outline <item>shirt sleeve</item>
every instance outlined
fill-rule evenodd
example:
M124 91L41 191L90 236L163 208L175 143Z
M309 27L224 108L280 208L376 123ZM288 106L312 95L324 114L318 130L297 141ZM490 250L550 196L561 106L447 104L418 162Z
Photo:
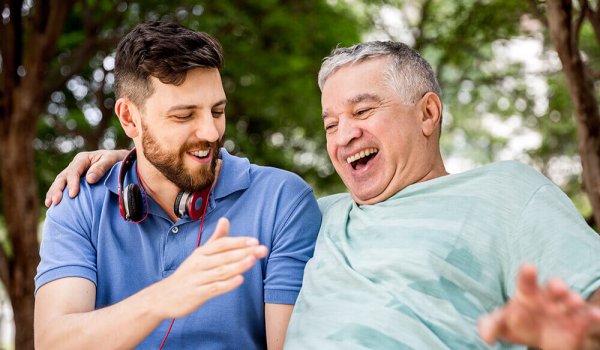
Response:
M306 263L313 256L315 244L321 222L321 214L312 191L302 180L298 179L285 191L290 197L281 201L285 209L279 212L273 236L273 240L266 268L266 276L264 286L264 302L278 304L294 304L299 293Z
M35 292L46 283L65 277L78 277L87 279L96 284L97 280L96 267L96 252L91 233L91 210L92 202L89 187L82 183L79 195L71 200L65 190L62 201L57 205L50 208L47 212L43 228L42 242L40 248L40 261L35 278Z
M538 268L538 279L541 284L551 277L557 277L563 280L573 290L578 292L585 298L589 297L594 291L600 287L600 261L597 257L600 250L600 238L596 232L589 227L567 196L555 184L547 184L540 187L531 197L523 209L520 219L513 236L509 237L510 261L509 276L506 276L509 296L515 291L516 276L520 266L524 263L532 263Z

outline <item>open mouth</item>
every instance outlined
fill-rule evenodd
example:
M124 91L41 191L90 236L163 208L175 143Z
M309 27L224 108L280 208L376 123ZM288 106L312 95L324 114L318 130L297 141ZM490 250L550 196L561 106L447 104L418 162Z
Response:
M351 165L354 170L358 170L365 167L369 161L375 157L379 150L375 148L369 148L360 151L346 159L347 163Z
M198 159L206 159L210 154L210 147L209 149L203 150L199 150L188 152L188 154Z

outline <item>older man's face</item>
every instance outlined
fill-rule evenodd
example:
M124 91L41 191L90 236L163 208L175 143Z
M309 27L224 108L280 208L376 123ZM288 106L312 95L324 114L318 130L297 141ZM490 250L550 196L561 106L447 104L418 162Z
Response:
M427 155L426 138L423 133L423 115L421 101L413 105L407 105L398 93L387 85L383 75L388 58L375 58L357 64L344 66L327 79L322 90L323 123L326 131L327 151L336 170L348 188L354 200L360 204L374 204L385 200L412 183L422 181L427 163L431 157Z

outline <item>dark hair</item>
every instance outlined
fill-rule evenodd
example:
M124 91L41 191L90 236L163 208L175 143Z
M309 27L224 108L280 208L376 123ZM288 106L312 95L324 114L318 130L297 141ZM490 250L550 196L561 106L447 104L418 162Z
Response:
M120 41L117 50L115 62L115 89L117 98L122 97L127 97L135 103L141 109L145 101L153 92L150 76L154 77L166 84L180 85L184 82L187 72L194 68L214 68L221 69L223 65L223 56L222 47L216 39L206 33L194 31L175 23L155 21L139 24Z

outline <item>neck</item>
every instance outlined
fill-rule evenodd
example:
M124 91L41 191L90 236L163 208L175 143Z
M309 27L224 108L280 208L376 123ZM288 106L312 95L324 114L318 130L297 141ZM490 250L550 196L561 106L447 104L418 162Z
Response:
M137 169L140 182L147 194L149 196L160 206L173 222L175 222L179 219L173 211L173 204L180 189L170 181L151 164L145 159L138 157L138 165Z

